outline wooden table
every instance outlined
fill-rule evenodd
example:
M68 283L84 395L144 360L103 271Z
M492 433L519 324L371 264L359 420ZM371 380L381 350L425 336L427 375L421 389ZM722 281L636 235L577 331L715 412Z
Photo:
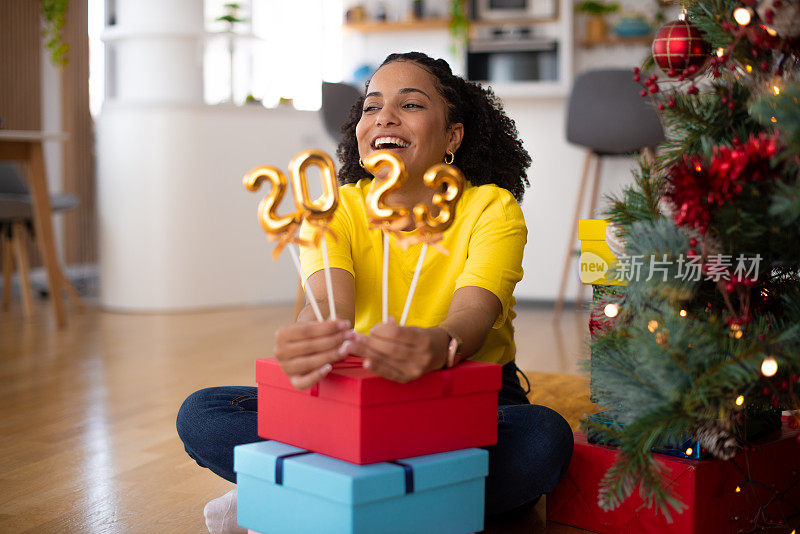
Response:
M66 134L58 132L26 131L19 130L0 130L0 160L16 160L26 164L27 172L23 173L27 177L33 202L33 213L37 245L42 255L48 279L51 299L55 314L56 322L59 328L64 328L67 322L64 291L69 285L60 267L56 253L52 220L52 215L44 162L42 145L44 141L62 141L67 138Z

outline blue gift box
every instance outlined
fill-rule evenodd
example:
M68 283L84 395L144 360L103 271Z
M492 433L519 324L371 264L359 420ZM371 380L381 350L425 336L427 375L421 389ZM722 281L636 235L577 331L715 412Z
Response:
M488 473L488 454L486 450L473 448L367 465L358 465L328 457L275 441L264 441L235 447L234 468L237 473L239 526L263 533L312 533L316 534L361 533L402 533L463 534L483 530L485 477Z

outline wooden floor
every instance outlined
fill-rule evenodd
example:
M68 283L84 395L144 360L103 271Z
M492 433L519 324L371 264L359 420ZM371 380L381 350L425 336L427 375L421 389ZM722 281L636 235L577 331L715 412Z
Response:
M12 302L12 310L0 314L0 533L63 533L67 532L114 533L204 533L202 509L205 502L227 491L232 486L189 460L175 431L175 415L180 404L191 391L213 385L254 384L254 359L270 354L274 331L289 320L291 307L248 308L199 313L144 315L107 313L91 307L79 312L71 310L69 328L57 331L47 302L37 302L33 319L25 322L19 302ZM517 321L518 364L522 369L551 373L578 374L578 362L583 359L586 318L582 313L567 313L556 328L548 310L521 307ZM524 521L496 523L487 532L579 532L544 522L542 502Z

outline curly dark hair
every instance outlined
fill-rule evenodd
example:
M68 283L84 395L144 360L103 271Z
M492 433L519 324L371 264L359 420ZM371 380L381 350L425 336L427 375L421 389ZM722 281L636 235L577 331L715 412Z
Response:
M435 85L448 104L447 124L460 123L464 124L464 136L459 149L456 153L454 163L473 185L494 184L507 190L520 202L526 187L530 185L525 172L531 164L531 158L519 139L514 121L506 115L499 100L492 91L453 74L447 62L442 59L434 59L419 51L389 55L380 66L397 61L413 61L433 75L436 81ZM359 155L356 137L356 126L362 116L363 95L354 105L341 129L345 136L337 149L337 155L342 165L338 176L340 184L353 183L372 176L359 165Z

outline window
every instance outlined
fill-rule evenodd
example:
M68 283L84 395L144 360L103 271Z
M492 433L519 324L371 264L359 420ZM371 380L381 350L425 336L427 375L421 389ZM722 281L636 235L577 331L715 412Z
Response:
M291 99L297 109L317 110L321 104L320 88L322 80L337 81L342 80L342 0L253 0L251 5L241 1L240 18L246 19L247 23L237 23L233 29L238 35L231 35L228 23L213 20L225 13L224 0L205 0L206 28L209 32L204 59L204 96L207 103L213 104L232 101L238 104L243 103L248 93L268 107L276 106L281 98ZM231 91L231 76L234 83Z

